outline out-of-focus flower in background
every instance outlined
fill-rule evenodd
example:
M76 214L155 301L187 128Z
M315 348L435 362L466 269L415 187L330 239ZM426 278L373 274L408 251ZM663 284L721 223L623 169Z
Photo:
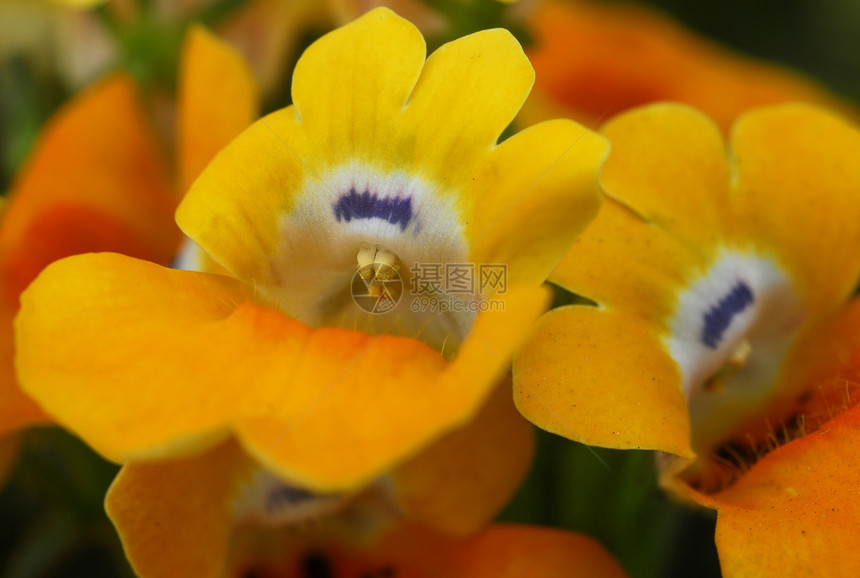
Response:
M656 11L635 3L603 3L592 0L543 0L527 18L534 44L526 51L536 70L536 85L519 118L526 124L558 116L574 118L587 125L608 118L631 107L658 101L677 101L696 107L714 119L726 133L740 113L753 107L792 101L801 101L817 103L857 118L856 108L813 81L783 67L741 55L694 34Z
M803 396L807 383L796 378L819 365L810 362L804 339L819 343L822 323L844 308L860 277L860 166L860 131L830 113L800 104L754 110L742 116L732 129L728 159L719 129L700 113L679 105L663 104L637 109L614 118L603 128L614 149L600 177L607 199L601 212L550 277L552 281L597 303L558 308L542 318L537 336L515 361L515 397L521 412L541 427L585 443L606 447L656 449L673 454L660 460L667 487L690 487L707 495L732 485L743 463L726 468L726 451L743 444L765 448L768 438L767 423L780 424L792 416L783 407ZM836 493L827 505L842 511L855 529L859 521L853 508L840 502L847 496ZM798 490L792 499L798 504L818 504L818 496ZM810 561L826 553L811 547L796 553ZM854 460L831 465L834 469L853 471ZM540 399L558 400L550 413ZM814 544L822 544L830 538L819 534ZM800 368L793 364L796 357L805 356Z
M201 30L192 32L187 43L181 94L180 152L177 169L179 186L174 186L161 148L134 82L125 75L112 75L82 93L59 112L45 128L33 152L13 184L0 219L0 289L0 361L0 437L34 424L48 423L52 420L28 397L19 390L14 373L12 321L19 308L19 295L46 265L69 255L110 250L164 265L171 263L178 251L181 235L172 218L182 192L215 152L252 121L257 100L247 69L232 51ZM213 77L239 79L219 94L231 104L224 111L208 93Z

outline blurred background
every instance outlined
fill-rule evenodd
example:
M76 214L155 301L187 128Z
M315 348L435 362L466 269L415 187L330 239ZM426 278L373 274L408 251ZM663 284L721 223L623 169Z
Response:
M73 94L109 70L119 68L130 72L146 91L155 120L164 124L165 147L170 148L170 100L176 89L177 60L185 28L193 21L201 21L232 40L252 61L263 85L266 111L289 105L290 71L302 49L320 35L378 3L341 1L267 0L261 4L285 24L255 44L255 21L248 6L260 1L224 0L172 2L140 1L109 2L89 8L70 8L59 3L0 0L0 190L8 191L46 119ZM537 459L528 480L499 518L506 521L539 524L586 532L605 544L634 577L720 576L713 539L715 514L688 509L667 498L657 486L650 452L621 452L588 448L539 431ZM21 453L0 493L0 577L131 577L115 534L102 509L103 495L118 467L103 461L72 436L53 428L36 428L20 434ZM733 51L789 67L808 76L855 105L860 101L860 0L778 0L703 2L696 0L657 0L640 5L653 7L700 36L716 41ZM538 41L529 17L537 2L527 0L511 6L490 0L427 0L423 2L391 2L408 17L419 19L431 49L450 39L485 27L508 26L527 47ZM558 304L575 298L560 292Z

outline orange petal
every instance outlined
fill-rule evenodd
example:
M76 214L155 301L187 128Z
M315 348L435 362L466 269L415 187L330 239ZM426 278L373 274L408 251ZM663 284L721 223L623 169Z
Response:
M52 119L41 135L34 152L13 184L0 229L0 257L8 294L17 296L46 264L62 257L85 252L111 250L163 263L171 261L179 239L173 220L174 203L168 180L133 84L125 76L113 76L88 89Z
M539 320L536 335L514 359L514 397L516 405L525 417L543 429L586 444L621 449L657 449L688 457L692 456L690 445L690 427L686 400L681 390L679 370L659 338L653 325L639 317L619 311L579 306L570 306L551 311Z
M253 74L238 52L200 26L194 26L188 33L183 50L180 69L178 145L179 155L179 192L184 193L211 159L238 134L252 123L256 117L259 106L259 96Z
M718 508L716 539L722 569L725 576L860 576L860 552L856 547L860 526L860 407L855 406L837 416L820 429L802 438L797 439L771 452L758 462L733 485L713 497L707 505Z
M392 474L400 506L406 517L448 534L457 535L471 534L493 517L510 498L527 473L534 451L534 438L532 428L517 411L511 399L511 382L506 378L497 388L475 419L466 426L448 434L396 469Z
M76 97L49 122L10 191L0 227L0 371L0 434L31 424L47 421L47 416L18 389L12 365L12 319L17 311L19 294L47 264L69 255L94 251L112 250L164 263L170 262L178 239L178 231L173 224L172 214L174 207L168 182L134 86L127 77L113 76Z
M398 462L413 455L448 431L471 422L507 368L514 348L526 339L533 321L546 306L547 293L538 288L511 292L506 298L503 310L480 313L454 361L446 365L438 354L413 340L383 336L375 338L340 330L317 330L316 347L304 351L303 365L295 370L296 382L304 385L300 393L280 388L283 397L270 418L243 420L237 434L249 452L283 477L323 492L347 491L370 482ZM344 359L333 362L334 351L343 352Z
M194 458L148 464L137 463L125 466L114 481L106 497L105 507L120 536L128 560L139 576L192 576L202 578L222 576L233 522L229 504L242 477L247 475L253 464L238 448L235 443L228 443Z
M703 110L726 132L740 113L749 108L789 101L815 102L838 110L849 111L852 107L809 79L773 64L742 57L717 44L699 37L657 11L631 3L603 3L591 1L547 0L537 6L529 20L536 41L527 51L537 73L534 97L526 105L523 116L529 122L562 116L588 123L605 118L632 107L657 101L679 101Z

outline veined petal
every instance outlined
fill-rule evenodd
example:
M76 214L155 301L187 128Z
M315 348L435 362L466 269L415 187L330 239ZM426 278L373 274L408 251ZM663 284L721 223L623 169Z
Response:
M291 400L277 406L278 416L248 419L240 422L238 433L243 445L270 469L304 486L327 492L352 490L370 481L446 433L471 422L508 366L514 348L524 341L534 320L547 305L547 293L539 288L511 292L502 309L480 313L454 361L444 364L441 357L416 341L391 337L365 338L363 350L352 365L345 365L326 381L326 388L311 392L308 379L303 383L301 404ZM321 346L317 358L306 362L311 375L331 365L332 345Z
M788 443L765 456L734 484L711 498L709 505L718 509L716 536L721 568L726 576L800 576L824 574L832 576L854 576L860 574L860 554L856 547L860 517L860 502L857 498L860 485L860 409L856 406L835 417L819 430Z
M250 473L255 464L233 443L226 443L197 457L153 463L135 463L125 466L114 481L106 496L105 507L121 538L127 558L137 574L144 577L167 576L193 576L203 578L222 577L228 554L228 545L234 522L230 506L238 491L239 485Z
M403 110L424 63L426 48L422 35L414 25L384 7L368 13L351 23L324 36L309 47L296 65L292 89L295 114L307 135L313 139L317 154L305 160L318 173L358 160L387 171L402 167L403 155L410 152L409 135L398 126L403 122Z
M608 143L599 135L573 122L559 120L537 125L508 139L492 151L482 166L473 218L467 227L473 263L506 263L508 268L508 281L512 286L520 283L541 284L578 235L593 218L599 208L600 196L597 186L597 171L608 153Z
M448 434L421 451L419 455L400 466L391 475L400 507L407 518L447 534L464 536L472 534L495 515L500 507L508 501L528 471L534 450L534 438L532 428L517 411L511 399L511 381L505 378L496 389L474 420L467 425Z
M809 315L814 316L831 310L844 301L854 288L860 275L860 253L856 249L860 244L860 163L860 131L827 112L807 105L786 105L747 114L738 121L732 135L738 195L737 199L758 236L769 241L769 247L791 271L801 293L809 301Z
M517 407L525 417L543 429L586 444L623 449L656 449L691 458L689 421L686 400L680 388L680 373L652 324L639 317L615 310L578 306L570 306L554 310L540 318L535 336L516 357L514 363L514 397Z
M184 194L194 180L215 155L221 149L255 120L259 104L259 97L255 80L250 69L238 52L202 27L196 25L190 29L186 38L181 59L178 104L179 193Z

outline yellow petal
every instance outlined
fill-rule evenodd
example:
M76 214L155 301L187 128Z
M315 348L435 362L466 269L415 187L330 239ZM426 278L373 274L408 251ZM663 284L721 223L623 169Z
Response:
M478 263L506 263L509 284L542 282L579 234L593 218L599 208L600 196L597 186L597 172L609 149L605 139L577 124L567 121L554 121L535 126L506 140L491 152L482 168L483 173L479 180L486 190L478 190L473 220L469 222L467 232L472 250L472 261Z
M738 121L731 136L737 176L738 199L759 236L768 241L770 247L793 273L799 290L809 301L810 315L833 309L853 291L860 275L860 253L854 249L860 245L860 172L860 130L827 112L807 105L786 105L750 112Z
M179 193L183 194L215 154L255 120L259 106L259 97L255 81L251 71L238 52L200 26L195 26L190 29L186 38L181 59L178 104Z
M501 507L508 501L527 473L534 450L533 429L516 410L511 400L511 382L506 378L497 388L475 419L467 425L448 434L426 448L417 456L397 468L392 474L400 507L406 517L449 535L468 535L475 532L496 514Z
M596 218L579 237L549 276L549 280L573 292L605 305L643 317L658 327L668 328L668 322L676 308L676 292L685 279L685 275L692 274L699 263L699 255L686 244L668 235L660 228L649 222L614 199L607 198L602 206Z
M650 323L636 316L620 311L574 306L554 310L540 318L536 335L514 359L514 396L516 405L525 417L543 429L586 444L623 449L657 449L688 457L692 456L690 445L690 428L686 400L681 390L678 369Z
M601 175L601 185L606 194L632 210L649 223L693 246L692 250L706 258L713 257L718 244L730 239L732 221L729 188L729 167L722 136L711 120L696 110L676 104L658 104L637 109L620 115L605 124L602 131L611 143L612 151Z
M242 411L235 394L243 388L216 387L228 376L240 383L245 368L240 364L223 366L223 350L239 353L249 330L233 317L237 304L247 300L247 287L225 277L168 269L120 255L105 253L74 256L51 264L22 296L22 308L16 321L16 362L22 389L38 400L45 410L111 460L122 461L135 457L159 457L194 450L213 443L227 434L224 406Z
M402 112L424 63L426 48L420 32L410 23L385 7L371 11L355 21L324 36L309 47L298 61L294 74L292 91L295 113L301 120L302 127L313 139L317 154L304 160L318 173L357 159L388 171L395 168L403 149Z
M415 172L451 189L463 188L472 180L472 165L492 148L507 125L511 122L528 94L534 80L534 73L519 44L507 30L495 29L478 32L443 45L428 58L405 112L406 125L414 128L414 141L411 145Z

